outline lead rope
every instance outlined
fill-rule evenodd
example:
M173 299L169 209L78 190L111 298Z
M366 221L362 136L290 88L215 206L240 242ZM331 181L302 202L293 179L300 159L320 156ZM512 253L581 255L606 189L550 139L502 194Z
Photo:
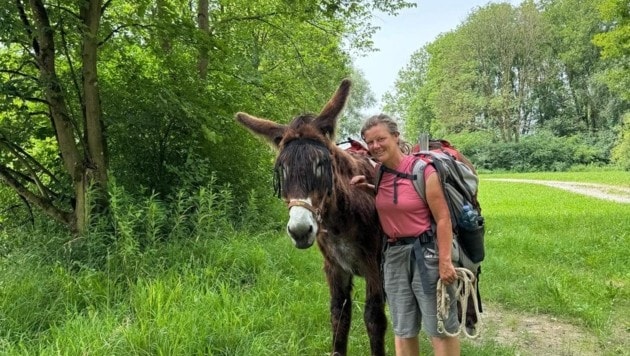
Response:
M444 327L444 319L449 315L450 298L447 292L447 287L439 278L437 284L437 329L439 333L443 333L448 336L453 337L457 336L462 332L468 337L474 339L480 335L481 323L476 287L474 282L475 278L474 273L465 268L457 267L456 269L458 284L456 294L461 305L461 321L458 330L454 333L449 333ZM469 333L465 325L466 321L466 314L468 298L472 294L477 320L477 325L473 334Z

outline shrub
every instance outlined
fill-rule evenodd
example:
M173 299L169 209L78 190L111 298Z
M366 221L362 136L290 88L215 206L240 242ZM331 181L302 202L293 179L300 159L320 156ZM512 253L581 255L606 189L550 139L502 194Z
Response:
M453 142L481 171L514 171L519 172L542 171L566 171L577 165L602 166L608 164L612 140L607 132L587 135L578 135L563 137L556 136L549 131L543 130L535 134L523 137L519 142L499 142L486 135L478 133L454 136Z
M624 117L623 123L619 131L619 136L616 144L612 150L612 158L613 162L620 166L622 169L630 171L630 113L627 113Z

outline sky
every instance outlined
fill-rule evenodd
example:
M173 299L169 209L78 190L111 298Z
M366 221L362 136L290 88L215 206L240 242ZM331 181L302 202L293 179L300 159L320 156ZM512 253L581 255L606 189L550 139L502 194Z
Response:
M415 8L404 9L396 16L389 16L381 14L374 15L373 24L382 28L373 35L374 47L380 50L371 53L364 57L354 58L354 65L361 70L368 81L378 103L371 110L381 110L381 104L380 99L385 92L392 90L399 71L407 64L412 54L428 43L432 42L439 34L451 31L464 21L473 10L493 2L508 2L514 5L520 4L522 0L417 0Z

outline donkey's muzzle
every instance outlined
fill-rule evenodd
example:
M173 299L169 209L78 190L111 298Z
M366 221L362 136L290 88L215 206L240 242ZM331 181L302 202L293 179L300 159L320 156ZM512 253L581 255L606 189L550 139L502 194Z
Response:
M315 234L313 225L305 224L301 225L293 226L287 225L287 231L289 235L293 241L295 246L300 249L305 249L310 247L313 245Z

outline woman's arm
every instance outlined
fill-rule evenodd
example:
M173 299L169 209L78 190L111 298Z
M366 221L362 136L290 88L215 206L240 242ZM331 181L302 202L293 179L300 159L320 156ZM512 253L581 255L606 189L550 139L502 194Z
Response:
M443 191L439 178L437 173L431 173L426 180L426 193L427 203L430 209L432 216L436 223L437 245L439 261L439 270L440 278L445 284L449 284L455 281L457 277L456 272L451 259L453 235L452 232L452 226L449 209Z

